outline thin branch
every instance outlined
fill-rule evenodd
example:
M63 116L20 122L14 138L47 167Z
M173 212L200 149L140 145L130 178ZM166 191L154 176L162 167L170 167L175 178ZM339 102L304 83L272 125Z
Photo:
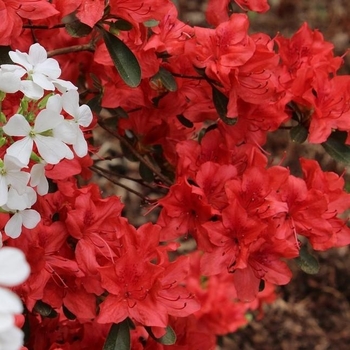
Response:
M101 121L97 122L102 128L113 136L117 138L124 146L128 148L133 155L141 162L145 165L165 184L171 187L172 183L172 182L162 174L161 173L158 169L156 169L152 163L137 152L131 144L120 135L109 128Z
M90 168L98 170L108 174L109 175L118 177L122 178L135 182L152 190L156 190L156 188L155 188L150 185L145 183L142 179L138 179L125 175L121 174L117 172L108 170L98 166L99 165L92 165Z
M204 80L206 80L206 78L201 76L191 76L178 73L175 73L171 72L172 75L176 77L187 79Z
M90 167L92 171L105 178L116 185L121 187L134 194L145 201L149 203L157 202L156 201L145 196L131 188L113 179L108 176L103 172L97 169L95 168L97 167Z
M54 50L48 51L47 55L49 56L47 57L51 57L64 54L70 53L83 51L87 51L94 52L94 46L91 44L85 44L83 45L76 45L68 47L61 48Z
M24 29L43 29L47 30L61 28L65 27L65 25L64 23L60 23L60 24L55 25L51 27L44 25L38 25L26 24L21 27Z

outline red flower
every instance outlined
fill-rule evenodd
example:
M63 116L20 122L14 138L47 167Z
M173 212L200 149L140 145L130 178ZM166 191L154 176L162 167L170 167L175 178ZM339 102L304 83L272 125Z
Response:
M209 0L206 12L206 18L209 24L216 26L225 21L229 20L229 7L233 0ZM267 0L234 0L234 2L244 10L248 12L248 10L257 12L262 13L266 12L269 8Z
M47 0L27 0L23 1L15 0L0 0L0 45L11 45L12 39L17 38L21 35L23 22L23 19L37 20L44 19L57 15L59 13Z

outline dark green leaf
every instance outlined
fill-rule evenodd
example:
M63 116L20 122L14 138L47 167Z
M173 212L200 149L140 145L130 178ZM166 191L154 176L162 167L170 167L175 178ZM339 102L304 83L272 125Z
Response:
M169 326L166 327L166 332L162 337L158 338L156 338L152 332L150 327L145 327L147 331L153 339L154 339L161 344L166 345L171 345L175 344L176 340L176 335L173 329Z
M57 312L48 304L40 300L38 300L35 305L34 308L35 311L41 315L41 316L50 318L54 318L57 316Z
M150 183L154 181L154 175L152 171L142 162L140 162L139 168L139 172L142 179L147 182Z
M71 312L64 304L63 307L62 307L64 315L68 318L67 319L71 320L75 320L76 319L76 315Z
M264 280L260 280L259 285L259 292L262 292L265 288L265 281Z
M192 128L194 126L193 122L189 120L181 114L182 115L177 115L177 119L179 120L181 124L188 128Z
M120 323L116 324L113 324L110 330L104 345L103 350L130 350L131 346L130 337L130 333L128 321L126 318L125 320Z
M73 37L78 37L76 38L84 37L90 34L93 28L81 22L77 19L73 21L65 24L65 28L69 35Z
M308 252L308 250L306 246L302 246L300 249L299 253L299 257L295 259L297 264L301 269L303 271L308 274L317 274L319 271L319 264L316 258Z
M347 165L350 165L350 146L345 144L344 143L344 137L343 133L339 132L333 132L327 140L327 141L323 142L322 145L323 147L330 156L337 161L339 161Z
M159 21L154 19L149 19L151 20L148 20L144 22L143 21L144 26L150 28L158 25L159 23Z
M159 80L164 87L169 91L173 92L177 90L177 84L175 79L171 73L164 68L162 67L160 67L158 72L150 79L151 81L156 82Z
M237 121L237 118L232 118L227 116L228 107L228 103L229 101L228 97L212 85L212 92L214 105L219 116L221 120L225 123L229 125L235 125Z
M120 31L130 31L133 27L133 25L129 22L123 19L120 19L116 21L112 23L111 22L110 29L111 33L114 33Z
M295 126L290 130L290 136L293 141L297 143L302 143L307 140L308 134L308 130L301 124L299 124Z
M140 84L141 78L141 69L136 57L127 45L121 40L117 37L107 31L103 27L101 29L103 36L107 49L118 72L123 80L128 86L132 87L136 87Z

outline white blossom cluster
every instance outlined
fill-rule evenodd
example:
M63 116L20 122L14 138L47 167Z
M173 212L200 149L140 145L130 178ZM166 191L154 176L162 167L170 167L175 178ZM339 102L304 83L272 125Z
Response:
M20 349L23 343L23 333L15 324L15 315L23 312L23 306L21 301L18 296L7 288L15 286L25 281L29 275L30 271L30 268L22 251L16 248L10 247L2 247L0 250L0 349L9 350L16 350Z
M37 199L37 194L44 195L48 192L48 184L45 174L45 165L50 164L57 164L64 159L73 159L75 153L79 157L86 156L88 149L81 127L86 127L90 125L92 120L92 112L87 105L79 106L79 95L76 88L72 83L59 79L61 71L57 61L51 58L47 58L47 52L39 43L31 45L28 55L17 50L9 53L11 59L15 64L0 64L0 103L5 99L6 95L22 91L23 97L18 112L11 116L5 116L0 110L0 147L7 147L4 157L0 159L0 212L10 213L11 216L5 227L5 233L12 238L16 238L21 234L22 226L30 229L35 227L40 221L40 214L31 208ZM33 105L38 108L33 114Z

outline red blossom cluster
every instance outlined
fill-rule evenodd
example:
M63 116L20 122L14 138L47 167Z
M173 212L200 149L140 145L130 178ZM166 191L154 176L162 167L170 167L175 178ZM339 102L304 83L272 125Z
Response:
M161 209L156 223L148 223L136 228L122 214L124 206L116 195L103 198L96 184L81 185L77 178L90 179L96 151L91 144L89 156L63 161L45 169L51 185L50 193L39 197L33 208L41 214L41 222L33 229L24 228L18 239L4 237L4 245L19 248L24 252L32 270L28 280L13 290L23 299L27 349L43 350L108 349L108 344L124 340L131 349L215 349L217 336L233 332L247 323L247 313L261 314L263 304L275 299L274 286L287 284L293 276L286 262L300 256L300 247L309 244L316 251L350 244L350 230L342 213L349 209L350 195L344 191L344 178L332 172L324 172L315 160L300 159L302 177L296 177L287 167L270 165L269 157L263 149L269 132L275 131L283 124L291 127L296 138L319 144L326 143L336 134L343 139L342 150L350 145L350 76L337 75L343 58L334 56L332 44L325 41L321 33L305 24L289 39L278 34L274 39L263 33L250 34L248 16L244 13L231 13L231 1L209 0L206 19L212 28L193 27L178 20L176 8L170 0L118 0L102 1L35 0L17 1L1 1L0 45L26 51L35 40L60 62L63 78L77 84L83 102L90 101L96 114L94 122L84 133L88 139L97 123L119 139L123 146L137 153L137 159L150 168L154 181L166 192L152 205ZM235 0L241 9L265 12L269 8L266 0ZM123 58L116 66L109 34L118 39L118 45L130 60ZM18 107L12 96L1 101L4 116L12 116ZM128 67L134 57L140 68L140 81L132 85ZM193 249L185 254L181 243L193 240ZM1 231L9 219L9 214L0 214ZM117 120L112 129L107 121L110 116ZM4 155L9 144L1 145L0 157Z

